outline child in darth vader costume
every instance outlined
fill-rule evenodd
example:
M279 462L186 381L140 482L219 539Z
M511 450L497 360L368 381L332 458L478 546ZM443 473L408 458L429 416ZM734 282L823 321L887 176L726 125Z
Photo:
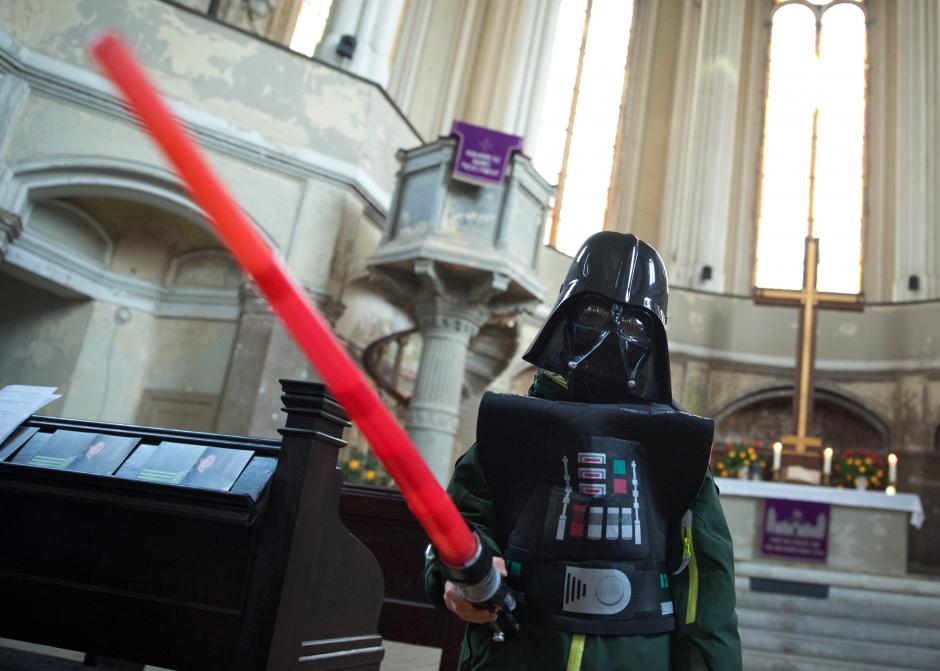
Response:
M713 429L712 421L682 412L672 400L665 325L668 289L664 265L654 249L634 236L604 231L589 238L575 257L552 312L523 358L540 368L527 397L487 393L480 405L476 443L459 460L447 492L490 550L519 598L520 629L504 642L496 642L488 625L496 615L471 603L428 561L425 577L430 598L470 623L461 652L460 671L491 669L581 670L586 671L697 669L732 671L742 668L736 616L731 538L707 464Z

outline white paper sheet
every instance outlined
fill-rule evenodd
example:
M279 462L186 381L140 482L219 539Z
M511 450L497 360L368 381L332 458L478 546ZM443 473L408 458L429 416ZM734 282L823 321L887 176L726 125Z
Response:
M0 444L4 441L18 426L45 405L61 397L56 391L56 387L46 387L22 385L9 385L0 390Z

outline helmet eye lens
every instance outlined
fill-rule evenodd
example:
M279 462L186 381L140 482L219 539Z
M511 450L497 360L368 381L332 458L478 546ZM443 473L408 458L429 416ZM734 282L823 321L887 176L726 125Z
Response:
M610 315L610 309L604 302L592 297L587 297L578 304L577 311L577 319L579 323L586 326L596 328L604 327L608 322Z
M629 317L618 323L618 331L620 335L631 340L641 341L648 341L648 336L647 329L641 320L635 317Z

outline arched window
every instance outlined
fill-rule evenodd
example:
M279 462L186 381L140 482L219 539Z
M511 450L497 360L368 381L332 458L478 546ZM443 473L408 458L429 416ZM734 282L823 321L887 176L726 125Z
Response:
M633 13L633 0L561 0L553 45L548 84L533 160L536 167L549 182L558 184L551 220L546 228L546 242L571 255L589 234L603 230L605 217Z
M756 248L755 285L761 288L799 289L802 285L805 236L820 238L817 288L822 291L856 294L861 292L864 157L867 68L866 18L863 0L777 0L773 13L768 72Z

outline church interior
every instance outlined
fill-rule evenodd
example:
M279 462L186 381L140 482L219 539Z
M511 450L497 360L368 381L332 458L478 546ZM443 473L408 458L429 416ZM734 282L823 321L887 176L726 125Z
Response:
M111 28L125 39L261 236L276 252L404 428L437 480L446 485L455 462L475 439L477 410L485 391L527 394L537 368L521 358L553 306L565 273L583 240L600 230L636 235L659 251L669 277L667 328L673 400L687 412L715 419L711 466L734 539L737 602L745 669L940 669L940 4L936 0L31 0L0 3L0 385L54 387L58 395L25 424L40 432L130 426L147 436L223 435L259 457L309 429L304 417L325 410L324 444L346 441L338 461L346 485L334 492L347 527L381 560L406 551L372 545L394 485L357 427L336 419L342 412L281 380L315 383L322 380L206 219L202 209L88 53L90 39ZM411 609L385 615L361 665L302 668L456 669L446 649L454 634L441 619L426 638L385 621L414 614L431 618L417 596ZM768 537L786 522L765 514L765 499L801 500L800 491L827 509L821 556L797 557L767 550ZM103 668L125 667L121 654L79 647L75 638L41 642L0 616L0 669L54 668L27 665L34 652ZM496 180L453 175L455 156L464 150L460 124L515 141ZM0 498L8 503L29 487L54 487L17 474L14 453L0 450ZM0 561L0 590L27 569ZM0 556L20 526L2 526ZM262 508L244 507L245 526ZM174 668L157 656L148 668Z

